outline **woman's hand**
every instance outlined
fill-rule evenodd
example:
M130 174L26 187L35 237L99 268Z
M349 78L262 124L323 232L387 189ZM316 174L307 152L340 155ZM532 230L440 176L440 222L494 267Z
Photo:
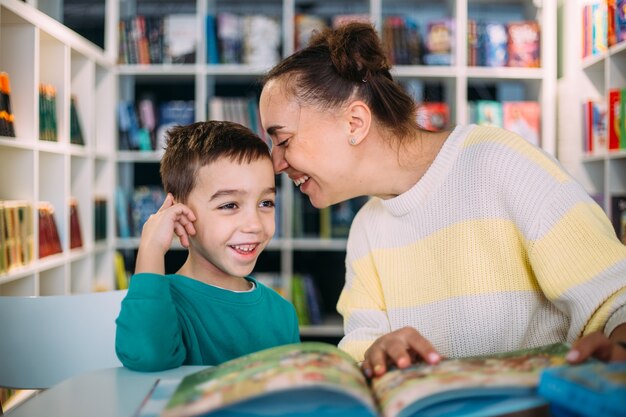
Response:
M571 350L567 354L566 358L570 363L575 364L580 363L592 357L608 362L626 361L626 348L622 345L608 338L600 331L596 331L583 337L574 343Z
M366 376L379 376L383 374L387 371L387 367L395 365L399 368L405 368L414 363L422 359L431 364L437 364L442 358L426 338L424 337L412 327L404 327L404 328L394 331L382 336L375 341L365 353L365 358L362 364L362 369Z

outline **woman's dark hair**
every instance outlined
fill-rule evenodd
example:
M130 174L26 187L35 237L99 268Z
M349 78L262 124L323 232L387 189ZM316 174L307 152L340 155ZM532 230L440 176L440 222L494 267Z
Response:
M177 201L185 202L195 186L198 169L219 159L225 157L240 164L247 163L264 158L271 160L268 145L252 131L248 128L240 124L226 121L209 121L205 122L198 122L184 126L176 126L167 131L167 140L164 154L160 164L160 173L165 191L172 194Z
M354 22L343 25L335 29L326 29L313 36L307 47L294 53L280 62L264 76L263 85L272 79L287 78L285 86L288 92L301 103L323 109L333 109L343 104L351 98L358 98L369 105L375 118L386 128L401 139L417 129L416 116L416 104L400 84L394 81L390 73L390 65L382 47L378 34L371 24Z

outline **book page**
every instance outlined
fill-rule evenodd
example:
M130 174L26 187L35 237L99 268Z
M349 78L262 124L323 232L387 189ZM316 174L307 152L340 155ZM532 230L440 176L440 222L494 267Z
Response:
M349 356L332 345L314 342L281 346L254 353L196 373L185 377L172 397L162 415L169 417L194 415L226 407L253 398L276 392L317 387L343 392L361 402L371 409L375 409L366 381L359 368Z
M385 417L394 417L405 408L421 401L432 403L428 398L437 394L448 393L446 399L466 396L470 393L461 390L475 390L471 395L477 395L476 390L494 389L503 394L505 388L525 387L529 389L537 387L540 371L548 367L566 364L565 355L570 348L564 344L555 344L540 348L512 352L489 356L444 360L437 365L429 365L423 362L404 369L395 369L372 381L372 389Z

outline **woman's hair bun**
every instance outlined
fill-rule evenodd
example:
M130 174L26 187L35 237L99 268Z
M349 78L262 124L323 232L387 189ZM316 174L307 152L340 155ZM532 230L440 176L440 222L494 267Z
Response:
M358 83L367 81L371 75L382 74L388 74L390 66L382 47L381 42L374 27L369 23L351 22L334 29L327 29L313 36L309 44L310 47L328 47L332 64L341 77Z

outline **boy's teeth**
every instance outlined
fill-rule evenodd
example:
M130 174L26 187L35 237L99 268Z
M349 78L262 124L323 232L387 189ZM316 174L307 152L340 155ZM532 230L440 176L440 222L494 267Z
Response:
M255 245L233 245L233 247L237 250L245 252L249 252L255 249Z
M305 175L301 177L294 180L293 180L295 185L298 186L299 186L308 180L310 178L306 175Z

